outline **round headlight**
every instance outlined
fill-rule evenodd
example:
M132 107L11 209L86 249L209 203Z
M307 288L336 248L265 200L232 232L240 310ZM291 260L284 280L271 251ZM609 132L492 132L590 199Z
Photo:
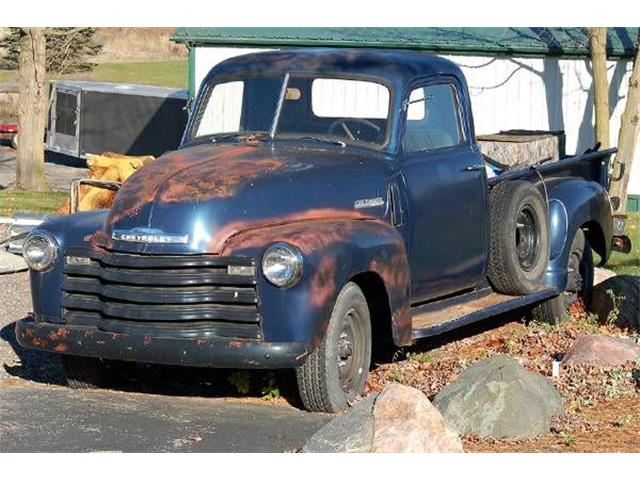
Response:
M278 287L288 287L294 285L300 278L302 274L303 262L302 255L296 248L286 244L279 243L270 247L265 253L262 260L262 271L267 280Z
M25 240L22 248L24 260L31 269L37 271L42 271L46 270L52 266L56 260L58 255L58 245L54 237L48 233L43 231L34 231Z

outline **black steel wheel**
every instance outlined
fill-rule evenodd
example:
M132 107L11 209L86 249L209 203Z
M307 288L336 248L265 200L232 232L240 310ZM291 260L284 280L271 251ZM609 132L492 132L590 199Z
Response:
M490 197L490 249L487 276L494 289L501 293L512 295L520 295L532 293L538 290L543 282L549 259L550 249L546 203L539 191L531 182L517 180L500 183L492 191Z
M114 378L108 362L98 358L85 357L70 355L61 355L61 360L64 373L66 377L68 386L74 389L96 389L105 388L111 386Z
M367 301L361 289L354 283L350 282L341 291L337 298L324 340L320 347L310 354L303 365L296 370L297 382L302 402L307 410L332 413L344 410L362 393L368 375L371 358L371 329L370 316Z
M539 240L541 235L540 228L540 223L535 210L531 205L527 204L520 209L516 222L515 237L516 253L520 267L525 271L531 271L538 262L540 255L540 245Z

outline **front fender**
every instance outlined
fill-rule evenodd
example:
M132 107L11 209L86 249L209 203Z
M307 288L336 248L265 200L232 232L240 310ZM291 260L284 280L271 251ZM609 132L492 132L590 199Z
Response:
M403 345L411 342L411 323L409 307L410 277L406 249L401 235L388 223L376 220L327 219L323 220L296 222L276 226L252 229L233 236L225 243L222 255L247 255L257 259L259 268L258 287L265 339L269 341L288 341L303 342L312 350L322 342L338 294L345 284L357 275L366 272L375 272L385 284L391 314L393 338L396 344ZM259 264L263 254L270 244L283 241L296 247L303 253L304 265L302 277L297 284L289 288L279 288L269 283L261 273Z
M611 207L608 194L604 187L596 182L590 182L580 178L565 178L546 179L545 184L549 199L549 220L551 251L549 266L547 270L546 283L562 291L566 289L567 275L567 263L572 241L577 230L583 226L593 230L587 232L593 247L605 263L611 253L611 241L613 233L613 227Z

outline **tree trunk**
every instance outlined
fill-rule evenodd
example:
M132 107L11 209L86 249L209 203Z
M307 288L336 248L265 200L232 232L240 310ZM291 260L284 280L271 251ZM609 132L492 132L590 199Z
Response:
M631 168L640 131L640 34L636 43L632 72L630 77L625 107L622 117L618 140L618 151L615 158L614 165L619 168L615 168L609 191L615 206L615 197L618 197L617 206L614 213L622 213L626 210L627 190Z
M48 189L44 171L44 137L46 118L47 94L45 74L46 64L45 49L46 45L44 28L22 28L23 34L19 42L19 106L18 110L19 136L17 159L16 183L18 188L39 191L44 191Z
M609 91L609 87L607 75L606 54L606 47L607 29L603 27L593 27L588 29L589 36L594 94L595 118L596 141L600 143L602 149L606 149L610 147L610 126Z

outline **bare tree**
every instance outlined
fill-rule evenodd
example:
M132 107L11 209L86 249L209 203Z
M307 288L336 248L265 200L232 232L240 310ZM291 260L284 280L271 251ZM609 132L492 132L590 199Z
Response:
M69 27L61 28L42 28L22 27L10 29L12 34L2 40L2 45L10 51L4 60L9 66L17 60L19 84L19 98L18 119L20 127L20 140L18 144L16 175L17 188L40 191L48 190L44 169L44 147L43 143L48 107L48 84L46 76L48 70L60 73L86 70L92 68L93 64L87 62L86 58L96 55L101 50L101 46L92 40L94 29Z
M603 27L588 28L592 69L594 92L595 119L596 141L599 142L602 149L606 149L610 147L610 119L609 96L608 92L609 88L607 75L606 54L607 28Z
M630 76L625 107L621 120L618 141L618 150L614 162L617 167L612 178L609 191L615 207L615 213L623 213L626 207L627 197L627 189L630 176L630 172L640 132L640 31L636 43L632 71ZM619 200L615 200L616 196Z
M45 192L48 188L44 172L44 149L43 138L45 129L47 100L46 64L46 48L45 29L26 27L21 29L23 33L19 41L19 96L18 119L20 127L20 141L18 145L16 183L18 188Z

